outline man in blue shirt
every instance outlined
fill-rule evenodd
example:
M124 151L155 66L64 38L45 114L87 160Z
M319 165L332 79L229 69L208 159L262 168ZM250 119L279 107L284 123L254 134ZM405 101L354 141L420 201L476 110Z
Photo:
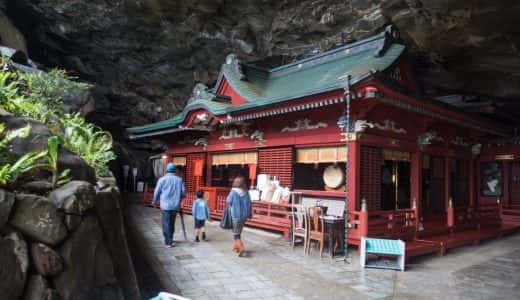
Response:
M174 246L173 239L175 228L175 224L176 216L181 207L181 202L184 197L186 192L185 185L181 177L174 174L175 170L175 165L172 163L167 163L167 173L159 179L155 188L152 204L155 205L160 198L160 203L162 223L165 246L172 247Z

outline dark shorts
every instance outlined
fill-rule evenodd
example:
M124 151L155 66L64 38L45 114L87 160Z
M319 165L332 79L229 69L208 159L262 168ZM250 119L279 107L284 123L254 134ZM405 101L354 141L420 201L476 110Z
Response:
M198 229L205 226L205 220L198 220L196 219L194 223L195 230L196 229Z

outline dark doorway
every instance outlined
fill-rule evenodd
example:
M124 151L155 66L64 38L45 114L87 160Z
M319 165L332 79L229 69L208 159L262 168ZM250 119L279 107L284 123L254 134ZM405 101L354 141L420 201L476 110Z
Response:
M381 170L381 209L386 210L406 209L410 207L410 170L411 172L410 162L406 161L388 160L384 160Z
M518 206L520 209L520 162L512 162L511 164L510 181L510 193L511 205Z
M434 157L429 155L425 155L423 160L422 193L421 201L422 215L426 218L434 216L442 216L445 212L445 162L443 157Z
M223 165L219 166L212 166L212 180L211 182L212 186L221 187L231 187L234 179L238 176L242 176L248 180L249 178L249 165L241 165L232 164L225 166Z
M465 160L453 160L452 158L451 163L450 171L451 187L450 194L452 202L455 207L464 206L469 206L469 161Z

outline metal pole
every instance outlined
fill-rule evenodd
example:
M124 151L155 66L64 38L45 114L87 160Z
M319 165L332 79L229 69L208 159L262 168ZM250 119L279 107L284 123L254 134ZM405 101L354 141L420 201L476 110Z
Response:
M349 74L346 81L345 90L344 94L346 106L345 115L345 119L346 123L344 129L345 127L345 147L346 151L345 172L345 207L344 212L345 216L344 218L345 222L344 231L344 240L345 238L343 253L344 251L344 259L347 263L348 255L348 222L349 188L349 139L350 139L349 135L351 131L350 112L351 90L351 77Z

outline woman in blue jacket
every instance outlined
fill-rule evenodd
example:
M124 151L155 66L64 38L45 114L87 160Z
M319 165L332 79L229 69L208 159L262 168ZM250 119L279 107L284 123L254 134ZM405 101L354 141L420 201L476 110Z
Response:
M241 235L244 224L247 219L251 218L252 214L252 206L250 197L248 191L246 182L244 177L240 176L234 179L231 191L227 198L227 202L230 207L233 224L233 232L234 240L233 251L237 252L239 256L242 256L245 250L244 245L241 239Z

